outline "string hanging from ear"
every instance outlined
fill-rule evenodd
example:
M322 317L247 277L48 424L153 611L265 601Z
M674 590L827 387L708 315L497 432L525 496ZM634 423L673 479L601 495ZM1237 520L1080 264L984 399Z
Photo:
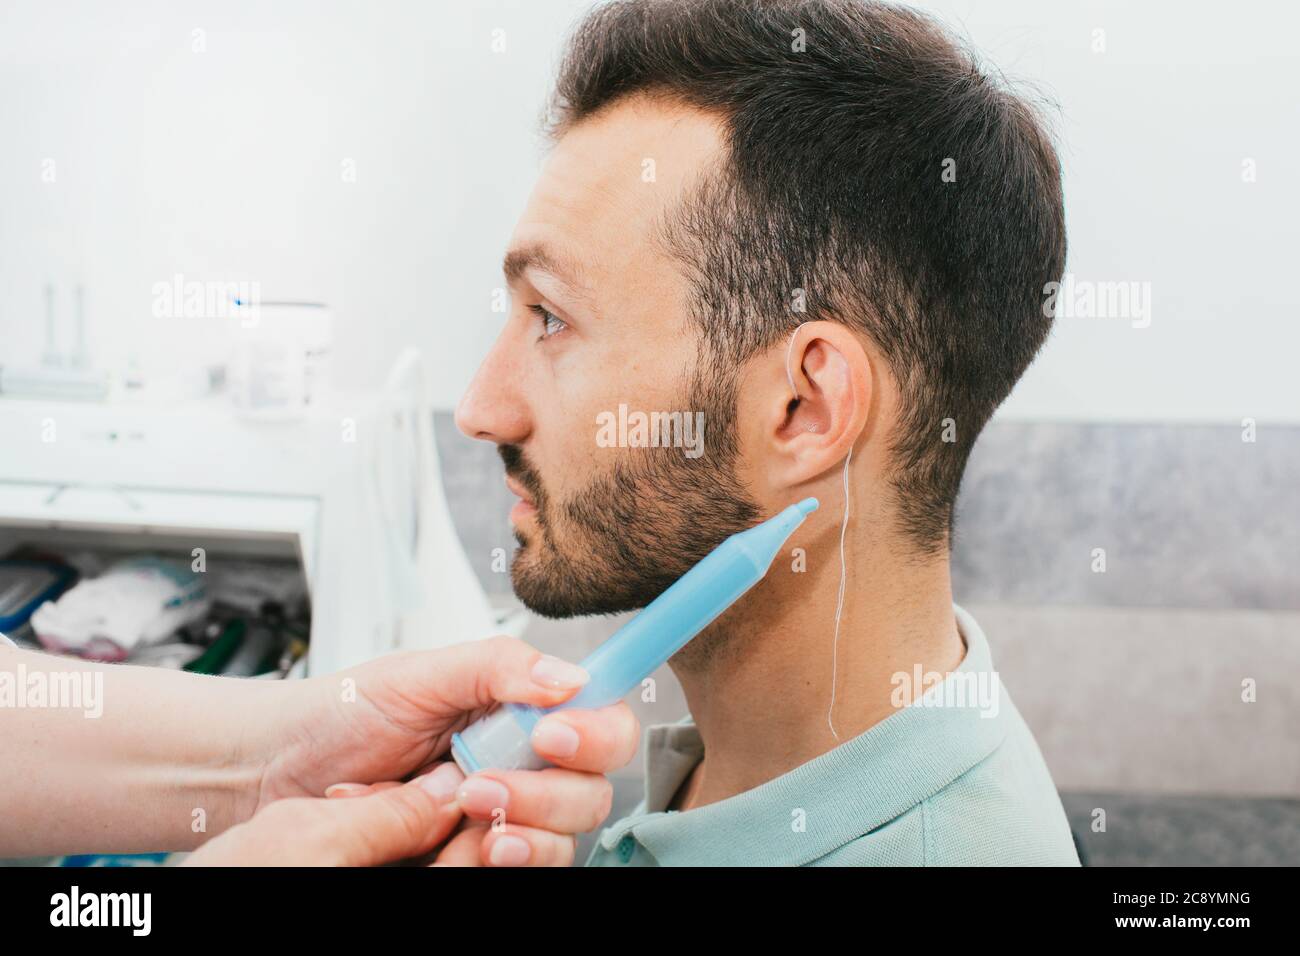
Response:
M843 469L844 509L841 527L839 544L841 571L837 599L832 650L832 669L831 692L827 715L828 726L836 741L840 739L835 727L833 718L838 678L838 644L846 587L846 563L845 540L850 511L849 473L853 450L851 445ZM805 323L801 323L792 332L789 340L785 364L789 386L795 403L800 401L791 365L791 358L798 331Z
M827 713L827 721L829 729L836 740L840 739L834 725L833 717L837 685L838 642L846 588L846 571L845 538L850 509L849 472L853 449L850 445L843 472L844 510L839 541L841 572L837 601L832 649L832 678L831 695Z

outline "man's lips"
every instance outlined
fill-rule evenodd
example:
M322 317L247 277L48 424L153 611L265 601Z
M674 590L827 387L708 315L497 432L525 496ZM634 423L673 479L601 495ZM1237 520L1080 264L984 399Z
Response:
M531 496L516 480L507 474L505 478L505 483L508 489L525 503L531 506L536 506Z
M521 499L512 508L510 512L510 518L513 523L517 524L525 519L536 517L537 510L532 498L515 479L507 474L505 481L508 489Z

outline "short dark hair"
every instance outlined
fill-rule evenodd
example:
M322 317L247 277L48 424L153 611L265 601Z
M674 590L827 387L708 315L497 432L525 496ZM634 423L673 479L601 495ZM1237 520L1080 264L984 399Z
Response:
M975 438L1037 353L1051 326L1046 285L1062 277L1066 248L1059 161L1034 106L983 71L974 56L933 19L907 8L864 0L615 0L593 9L576 28L563 59L548 117L552 137L630 94L661 96L720 115L727 135L727 161L707 175L661 224L665 248L685 264L694 289L693 315L711 363L723 374L786 336L799 322L831 318L863 331L880 349L902 391L901 422L891 438L893 487L902 528L923 553L949 547L960 480Z

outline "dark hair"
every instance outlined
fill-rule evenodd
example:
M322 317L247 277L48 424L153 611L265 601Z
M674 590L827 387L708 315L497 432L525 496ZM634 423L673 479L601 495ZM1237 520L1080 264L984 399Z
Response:
M1051 326L1045 286L1062 276L1066 246L1058 159L1032 107L983 72L975 59L935 21L908 8L855 0L616 0L594 8L578 26L563 58L548 121L552 137L631 93L662 96L720 115L728 138L728 161L708 173L661 225L665 247L685 264L694 289L693 318L705 339L708 361L723 373L784 338L798 322L831 318L863 331L882 352L902 391L901 419L890 441L895 465L891 477L902 527L922 552L942 550L951 539L954 503L975 437L1035 356ZM955 437L945 441L944 419L955 423Z

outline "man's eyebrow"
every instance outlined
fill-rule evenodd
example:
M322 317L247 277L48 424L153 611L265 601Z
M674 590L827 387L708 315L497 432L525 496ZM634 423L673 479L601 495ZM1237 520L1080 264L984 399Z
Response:
M531 267L550 275L579 297L586 298L591 294L582 282L582 272L575 262L542 243L531 243L508 250L503 260L502 271L508 283L515 284L522 278L525 271Z

